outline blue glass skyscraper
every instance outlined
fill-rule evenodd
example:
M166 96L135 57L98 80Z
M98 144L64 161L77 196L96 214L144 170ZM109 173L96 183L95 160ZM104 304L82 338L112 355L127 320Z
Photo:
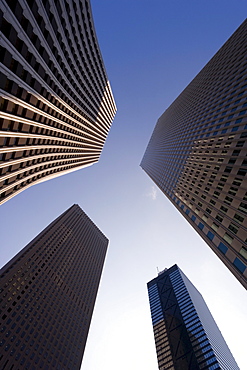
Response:
M237 370L239 368L228 347L203 298L196 288L178 267L179 266L175 265L159 273L159 275L148 283L148 290L151 312L159 369L182 370L196 369L211 370L217 369L228 370Z

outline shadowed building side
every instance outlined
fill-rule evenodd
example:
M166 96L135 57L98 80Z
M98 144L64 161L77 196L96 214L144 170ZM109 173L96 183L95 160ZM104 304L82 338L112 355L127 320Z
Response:
M27 369L36 368L49 369L53 368L80 369L103 266L108 244L108 240L77 204L73 205L46 228L8 263L3 267L0 273L0 292L1 300L0 307L1 311L0 324L1 337L0 342L0 368L6 370L23 368Z
M116 111L115 104L99 48L93 23L90 2L86 0L67 1L63 0L28 0L27 2L19 1L1 1L0 6L0 29L1 33L0 44L0 203L4 202L31 185L93 164L98 161Z
M140 165L162 191L241 283L246 289L247 285L247 184L247 66L246 58L247 52L247 19L242 24L194 79L163 114L158 120Z

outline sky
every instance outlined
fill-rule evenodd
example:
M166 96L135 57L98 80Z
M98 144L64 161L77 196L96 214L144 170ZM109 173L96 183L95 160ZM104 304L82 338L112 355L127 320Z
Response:
M147 292L146 283L157 276L157 269L162 270L176 263L202 294L241 370L247 369L245 344L247 328L246 312L247 302L246 292L242 286L139 166L157 119L182 91L244 20L247 8L246 0L91 0L96 32L118 110L100 159L98 163L86 168L31 187L7 202L0 207L0 226L1 244L0 265L2 266L60 214L75 203L79 205L110 240L106 259L81 369L86 370L147 370L158 369Z

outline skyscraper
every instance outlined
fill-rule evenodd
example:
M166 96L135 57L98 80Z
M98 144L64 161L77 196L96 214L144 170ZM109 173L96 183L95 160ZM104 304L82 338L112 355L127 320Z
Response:
M247 288L247 216L247 139L247 63L245 58L247 51L247 19L243 23L158 120L140 165L162 191L242 284Z
M24 1L0 1L0 29L1 33L0 44L0 204L31 185L90 165L98 161L116 111L116 108L96 37L89 0L28 0Z
M195 370L199 369L210 370L218 369L227 370L237 370L239 368L235 361L202 296L176 264L170 268L163 271L155 278L148 283L148 290L152 319L156 348L159 369L187 370L191 369Z
M54 221L9 262L2 268L0 276L1 315L0 326L0 368L8 370L13 369L52 369L80 369L93 310L107 248L108 240L78 205L74 205Z

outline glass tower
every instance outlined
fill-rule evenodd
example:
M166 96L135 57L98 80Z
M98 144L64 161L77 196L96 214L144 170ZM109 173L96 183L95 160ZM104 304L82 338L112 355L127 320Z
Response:
M196 369L212 370L216 369L229 370L235 370L239 369L233 357L202 296L190 281L176 265L159 273L157 277L147 283L156 348L159 369L182 370Z
M108 240L78 205L73 205L53 222L1 269L0 276L0 369L10 370L21 369L80 369L98 288L108 244Z
M116 111L116 107L98 44L89 0L11 0L0 1L0 177L0 204L34 184L92 165L98 161Z
M247 65L246 57L247 49L247 19L242 24L201 71L184 90L158 120L141 163L141 166L179 211L199 234L242 284L246 289L247 285L247 163Z

